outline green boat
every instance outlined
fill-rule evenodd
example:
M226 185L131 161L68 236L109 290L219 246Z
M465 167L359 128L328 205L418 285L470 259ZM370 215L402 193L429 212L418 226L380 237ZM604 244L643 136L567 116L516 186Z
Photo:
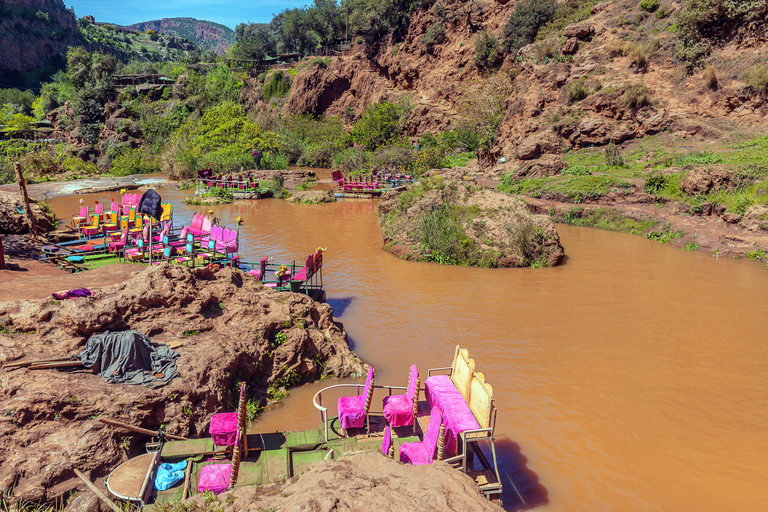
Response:
M373 385L372 378L366 388L361 384L338 384L319 391L313 398L313 405L321 414L321 423L316 429L287 432L247 433L245 414L245 396L243 384L237 413L227 413L236 424L237 433L232 446L216 446L214 437L189 440L160 440L147 445L152 451L134 458L117 467L105 480L105 485L115 497L138 504L149 510L158 505L180 501L206 490L217 493L237 487L262 485L286 480L305 472L316 462L340 457L351 452L374 451L407 462L400 447L408 443L425 444L435 430L429 428L431 418L438 417L439 434L434 445L428 447L428 464L435 460L443 460L473 478L487 498L501 504L501 487L493 436L496 415L491 386L485 383L483 375L474 371L474 361L468 357L467 350L457 347L452 367L432 369L423 387L427 400L419 400L420 389L417 378L414 413L410 424L391 428L383 415L370 411L371 398L376 391L391 397L408 389L404 387ZM357 388L357 397L366 403L364 423L358 428L343 428L338 416L329 417L327 409L323 404L323 394L337 388ZM156 489L156 481L161 464L175 464L187 461L183 478L166 490ZM454 413L443 399L454 394L466 400L467 412L477 421L472 428L463 427L459 432L450 415L461 416L461 411ZM444 411L433 414L438 407L444 407ZM468 394L464 397L462 393L465 383ZM453 439L448 432L453 427ZM450 375L437 375L447 371Z

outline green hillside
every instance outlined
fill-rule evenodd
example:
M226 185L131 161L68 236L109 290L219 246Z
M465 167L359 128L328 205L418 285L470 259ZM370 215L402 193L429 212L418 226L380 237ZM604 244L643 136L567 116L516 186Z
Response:
M165 18L131 25L126 28L142 32L150 30L160 33L174 35L188 40L194 43L202 50L211 50L220 55L224 55L231 45L235 44L235 32L230 28L220 24L208 21L184 17L180 18Z

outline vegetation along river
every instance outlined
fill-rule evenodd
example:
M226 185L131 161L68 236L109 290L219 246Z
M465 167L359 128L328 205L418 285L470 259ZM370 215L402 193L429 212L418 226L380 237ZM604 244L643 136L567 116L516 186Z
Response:
M549 269L479 269L403 261L382 250L375 201L349 200L323 205L292 205L280 200L239 201L213 208L223 225L233 226L235 217L242 216L241 251L251 262L268 255L279 261L302 257L318 246L328 247L323 274L329 302L349 333L354 350L377 369L377 384L406 385L409 364L417 364L424 380L428 368L449 366L456 343L466 346L494 388L498 410L497 430L506 509L512 510L543 505L540 510L567 511L596 510L686 511L691 510L763 511L768 500L768 441L767 332L768 272L755 262L716 259L701 252L683 252L640 237L558 225L567 258L563 265ZM332 383L328 381L293 389L282 407L265 412L251 428L260 431L314 428L321 418L310 402L316 391ZM206 211L209 207L185 206L181 200L192 191L160 190L164 199L173 200L175 224L187 224L195 211ZM78 195L51 199L56 214L67 219L77 208ZM115 192L81 197L107 201Z

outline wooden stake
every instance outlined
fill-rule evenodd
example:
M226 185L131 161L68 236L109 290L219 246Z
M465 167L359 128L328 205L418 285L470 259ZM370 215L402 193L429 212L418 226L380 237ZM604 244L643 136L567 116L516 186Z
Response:
M70 358L57 358L53 359L35 360L10 363L3 365L1 369L11 369L15 368L26 367L34 365L38 365L48 363L57 363L61 362L70 361Z
M157 436L157 431L154 431L147 429L130 425L106 418L99 418L99 422L109 425L121 428L135 432L151 436ZM179 440L184 441L189 439L184 437L167 434L166 433L165 438L172 440Z
M7 269L5 261L4 249L3 247L2 236L0 236L0 270L5 270Z
M33 214L31 209L29 197L27 192L25 180L22 171L20 162L14 162L13 164L21 193L25 204L26 210L30 231L34 239L37 238L37 230Z
M99 499L100 499L115 512L124 512L119 508L86 477L78 468L73 468L75 473L85 484L90 490L96 494Z
M189 486L190 482L191 470L193 464L191 460L188 460L187 463L186 471L183 489L182 496L182 500L186 500L189 495Z
M31 370L48 369L61 368L75 366L84 366L80 360L70 360L72 361L59 362L37 363L30 365L29 368Z

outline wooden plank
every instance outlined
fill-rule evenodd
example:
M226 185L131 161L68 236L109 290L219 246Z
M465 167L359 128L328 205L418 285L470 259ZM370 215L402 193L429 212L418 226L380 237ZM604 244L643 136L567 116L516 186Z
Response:
M85 484L91 491L95 494L110 508L115 512L124 512L119 508L105 495L78 469L74 468L75 473Z
M32 364L29 368L31 370L48 369L68 367L75 366L84 366L82 362L78 360L70 360L72 361L58 362L42 363Z
M35 360L10 363L3 365L1 369L10 369L17 368L46 363L51 363L69 361L71 360L68 358L56 358L52 359Z
M191 470L193 463L192 461L188 460L186 469L185 476L184 484L182 494L182 500L186 500L189 495L189 489Z

